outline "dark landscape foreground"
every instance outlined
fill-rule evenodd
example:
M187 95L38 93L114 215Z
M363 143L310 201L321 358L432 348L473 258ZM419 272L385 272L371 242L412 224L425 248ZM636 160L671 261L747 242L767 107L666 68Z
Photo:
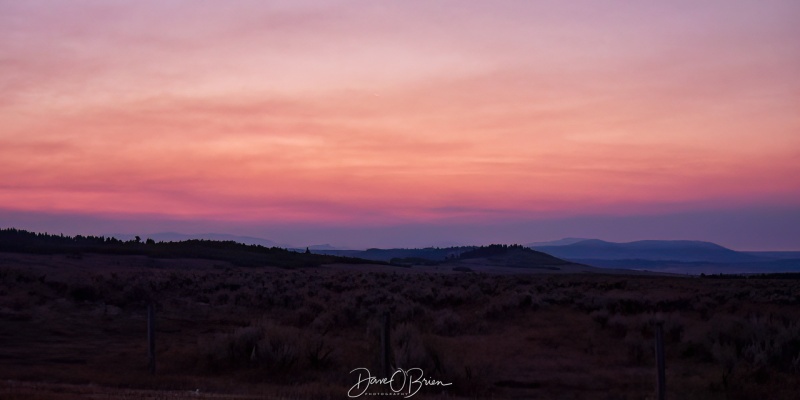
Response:
M293 399L344 399L357 378L349 371L362 367L378 373L382 313L391 312L393 364L403 368L422 368L426 376L453 384L449 387L423 387L413 398L645 399L655 397L654 321L664 322L668 399L796 399L800 390L800 286L796 279L727 279L589 274L493 274L462 272L419 272L413 267L354 265L284 268L238 266L227 261L110 254L38 254L0 253L0 399L146 398ZM146 305L156 304L157 373L150 376L147 366Z

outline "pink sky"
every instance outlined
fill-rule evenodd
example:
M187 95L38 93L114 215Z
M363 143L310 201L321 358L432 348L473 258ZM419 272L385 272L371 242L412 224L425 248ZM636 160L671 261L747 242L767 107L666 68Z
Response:
M557 219L621 217L777 209L796 219L800 205L800 3L794 1L549 2L466 1L215 1L0 1L0 211L23 229L26 216L82 215L96 219L161 221L138 229L173 230L168 221L217 221L197 229L258 232L257 226L348 227L453 226L452 241L481 239L461 235L454 223L498 226ZM355 246L370 245L369 240L318 235L313 239ZM54 218L48 226L41 217L29 223L51 231L75 231ZM745 247L762 243L741 238L729 243ZM90 223L80 233L109 233ZM784 240L780 247L800 248L800 239ZM517 241L557 238L543 232ZM669 236L694 236L689 226ZM280 229L263 230L279 242ZM666 236L655 229L636 236ZM699 238L727 242L724 236Z

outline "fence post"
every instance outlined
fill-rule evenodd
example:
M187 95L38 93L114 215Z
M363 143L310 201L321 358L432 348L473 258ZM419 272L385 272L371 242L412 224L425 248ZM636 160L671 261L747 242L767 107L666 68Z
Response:
M383 377L387 378L391 376L390 366L391 360L391 352L390 329L390 316L389 312L385 312L382 316L381 343L381 372L383 373Z
M147 326L148 348L148 368L150 373L154 375L156 368L155 341L155 306L151 303L148 304L147 317Z
M655 324L655 349L657 373L657 400L666 400L665 362L663 338L663 322L660 321Z

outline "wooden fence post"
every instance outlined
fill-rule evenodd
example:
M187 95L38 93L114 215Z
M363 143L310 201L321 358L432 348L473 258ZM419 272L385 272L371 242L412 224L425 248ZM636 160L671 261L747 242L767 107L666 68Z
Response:
M387 378L391 376L391 352L390 329L390 316L389 312L385 312L382 317L381 342L381 370L383 377Z
M147 326L148 348L148 368L151 374L155 375L156 366L155 343L155 306L151 303L148 304L147 317Z
M666 400L666 389L665 366L665 362L663 338L663 322L657 322L655 326L655 349L657 373L657 400Z

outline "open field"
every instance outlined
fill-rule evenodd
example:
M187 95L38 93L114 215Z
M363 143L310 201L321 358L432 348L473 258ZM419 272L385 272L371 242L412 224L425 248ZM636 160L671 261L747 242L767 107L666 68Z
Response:
M795 399L800 391L800 287L796 280L716 279L637 275L565 274L504 274L437 272L386 266L339 266L293 269L237 267L223 261L172 259L111 255L28 255L0 252L0 399L146 398L295 399L344 398L357 379L350 371L359 367L379 371L380 316L390 311L394 366L422 369L427 376L453 385L423 387L413 398L653 399L654 395L653 321L664 321L668 396L677 399ZM147 371L146 308L151 302L157 306L157 374L153 376Z

